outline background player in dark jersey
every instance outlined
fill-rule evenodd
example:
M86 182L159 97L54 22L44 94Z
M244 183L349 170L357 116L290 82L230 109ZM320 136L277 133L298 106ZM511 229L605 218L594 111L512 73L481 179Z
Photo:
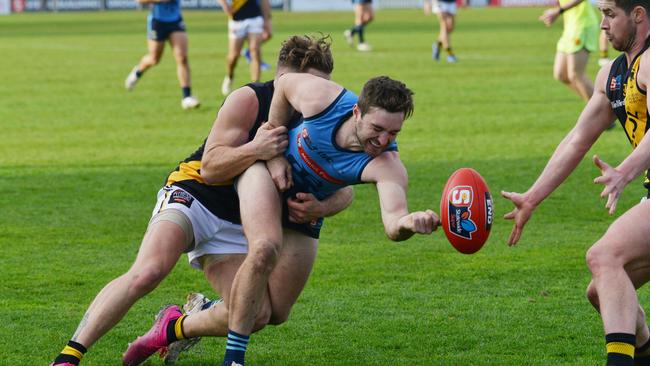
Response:
M374 11L372 5L372 0L352 0L355 16L354 26L348 30L344 31L344 36L350 46L354 46L354 35L358 35L359 42L357 45L357 50L364 52L371 51L372 47L365 40L364 29L374 18Z
M183 109L197 108L201 104L191 93L191 82L188 58L188 40L185 25L182 18L180 7L180 0L136 0L141 4L151 4L151 11L147 19L148 41L148 52L132 70L125 80L125 87L131 91L146 70L158 64L163 53L165 42L169 40L177 66L177 75L182 91L181 105Z
M77 365L88 348L120 321L134 303L156 287L172 269L184 251L202 247L198 243L223 242L236 251L237 247L246 249L242 228L234 222L239 216L237 203L238 199L229 180L234 177L241 162L262 160L276 154L287 146L283 128L253 130L259 122L258 115L267 115L272 93L272 88L258 95L254 89L245 87L238 90L226 100L214 125L220 125L227 120L221 137L235 139L237 146L212 144L212 138L208 138L205 148L194 154L167 178L169 186L163 189L135 261L128 271L105 286L98 294L81 321L78 328L68 344L52 364L59 366ZM333 65L328 47L329 63L316 59L306 59L310 55L308 50L324 41L302 37L294 37L284 43L279 56L278 71L313 72L328 77ZM345 191L325 202L318 202L305 195L303 200L293 200L290 204L290 215L297 221L304 222L342 210L351 202L352 191ZM265 321L282 321L281 317L287 315L292 303L287 305L282 295L288 291L295 291L287 280L284 287L269 285L269 297L283 299L265 310L269 317ZM228 271L233 271L238 255L207 265L206 273L223 276L216 279L218 288L227 296L230 287L219 288L219 284L226 280ZM305 266L297 264L294 268L297 277L310 270L313 260L309 263L309 256L315 255L315 245L304 248L289 245L283 254L291 254L306 261ZM213 198L230 208L230 212L213 213L208 202L203 198ZM213 186L201 178L200 174L191 175L191 169L194 165L207 174L218 172L213 176L205 178L211 182L220 178L223 183ZM228 229L206 234L202 228L211 225ZM218 166L228 173L220 175ZM264 84L255 90L265 90ZM185 172L187 179L179 178ZM219 164L213 164L215 159L219 160ZM215 307L215 311L220 311L220 307Z
M271 14L270 5L268 0L239 0L235 1L225 0L217 0L229 18L228 25L228 34L229 40L228 53L226 59L226 75L222 83L222 95L228 95L231 90L234 77L234 72L245 41L248 41L248 49L250 57L250 74L252 82L258 82L260 79L261 67L261 55L260 50L263 37L266 33L269 37L272 33L271 24Z
M625 186L646 169L650 168L650 139L647 135L649 106L646 94L650 79L650 53L646 50L650 44L650 3L646 0L600 0L599 6L603 14L601 28L605 30L614 48L623 52L621 56L600 70L597 76L595 90L573 129L558 146L537 181L524 193L502 192L503 196L512 201L516 208L504 217L515 221L509 241L510 246L519 241L523 229L536 207L558 187L576 167L603 131L605 131L617 116L635 149L616 169L610 166L596 156L592 158L603 174L593 182L606 185L600 196L607 197L606 209L613 215L618 198ZM635 290L648 281L650 273L650 202L646 199L626 212L611 224L607 231L587 252L587 263L592 274L592 280L587 290L587 298L600 313L603 322L608 355L607 365L650 365L650 345L648 328L644 311L639 305Z

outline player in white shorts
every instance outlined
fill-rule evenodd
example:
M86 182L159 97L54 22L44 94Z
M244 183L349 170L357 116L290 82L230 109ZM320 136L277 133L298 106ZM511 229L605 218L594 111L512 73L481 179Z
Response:
M271 14L269 0L240 0L236 1L222 0L218 0L219 3L229 17L228 26L228 34L229 40L228 53L226 59L226 73L222 85L222 95L228 95L231 91L236 65L245 42L248 41L248 49L250 57L250 74L252 82L257 82L260 80L261 68L261 44L265 34L269 39L272 33L271 26Z
M437 15L439 22L439 34L436 42L433 43L432 48L432 58L437 61L440 59L440 53L443 48L447 53L447 63L453 63L457 62L457 58L452 50L451 43L451 34L455 27L455 16L457 12L457 6L455 0L433 0L432 10Z

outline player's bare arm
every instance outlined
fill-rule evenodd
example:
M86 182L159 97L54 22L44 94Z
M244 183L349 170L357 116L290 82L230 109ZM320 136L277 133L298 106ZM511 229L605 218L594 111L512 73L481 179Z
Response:
M289 221L296 223L306 223L319 218L333 216L347 208L352 202L354 195L354 190L350 185L339 190L335 194L320 202L313 194L301 192L296 194L296 196L287 200L288 207Z
M594 179L594 183L605 185L600 197L607 197L607 201L605 207L611 215L615 212L617 202L622 192L627 185L644 171L650 168L650 140L647 133L645 134L638 146L615 168L611 166L597 156L593 157L594 164L601 170L601 176ZM646 51L641 57L637 80L639 87L646 91L650 80L650 54ZM650 103L647 108L650 110Z
M286 73L275 80L275 89L269 113L269 125L274 126L286 126L294 112L300 113L307 118L318 114L333 102L343 89L340 85L319 76L303 73ZM284 191L292 186L290 167L282 155L267 161L267 168L276 186L280 191Z
M261 0L260 5L264 21L263 30L263 40L269 40L272 36L272 31L271 12L271 8L269 0Z
M509 246L515 245L520 239L524 225L526 224L535 208L547 197L571 174L600 135L611 123L615 118L608 99L605 93L605 85L610 69L604 68L599 71L596 81L596 89L574 127L558 146L543 171L530 189L526 193L501 192L503 197L512 201L516 208L505 215L505 219L514 220L514 226L508 241Z
M552 8L545 10L543 14L538 19L543 22L547 26L551 26L554 21L564 12L578 5L585 0L575 0L561 7Z
M253 140L249 142L249 131L253 126L257 117L258 103L255 93L251 88L241 88L230 94L219 112L206 142L204 155L202 160L201 171L202 178L209 184L225 182L239 175L257 160L266 160L284 151L287 145L286 128L284 127L269 129L264 126L259 128Z
M217 0L219 4L223 10L226 15L231 18L233 14L231 6L230 6L226 0Z
M417 233L422 234L429 234L436 229L440 222L439 217L431 210L412 212L408 211L406 194L408 183L407 172L397 152L385 152L371 161L362 173L362 181L376 183L380 204L382 220L386 234L391 241L403 241Z
M283 126L288 123L295 110L306 118L317 115L333 102L343 89L341 86L331 81L318 76L304 73L286 73L275 80L275 89L269 114L269 123L273 126Z

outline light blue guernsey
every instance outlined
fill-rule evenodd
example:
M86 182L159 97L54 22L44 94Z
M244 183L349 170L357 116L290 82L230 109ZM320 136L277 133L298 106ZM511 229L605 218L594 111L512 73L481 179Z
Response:
M353 106L357 103L358 97L353 93L344 89L332 104L318 114L304 119L298 124L291 127L288 134L289 138L289 144L285 156L291 165L294 184L292 192L308 192L313 194L320 200L329 196L339 189L346 186L361 183L361 175L364 169L373 158L364 151L353 151L338 146L336 142L336 133L344 122L352 116ZM388 147L386 151L397 151L397 145L394 141Z
M167 22L175 22L181 20L180 0L172 0L165 2L158 2L154 3L151 9L150 18L160 21Z

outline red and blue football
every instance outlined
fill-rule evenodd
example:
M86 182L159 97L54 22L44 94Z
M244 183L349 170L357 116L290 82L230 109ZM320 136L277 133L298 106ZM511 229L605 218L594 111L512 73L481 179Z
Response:
M479 251L488 238L493 220L493 210L492 199L487 184L478 172L470 168L461 168L454 172L447 181L442 194L440 212L443 229L451 245L460 252L466 254L471 254Z

